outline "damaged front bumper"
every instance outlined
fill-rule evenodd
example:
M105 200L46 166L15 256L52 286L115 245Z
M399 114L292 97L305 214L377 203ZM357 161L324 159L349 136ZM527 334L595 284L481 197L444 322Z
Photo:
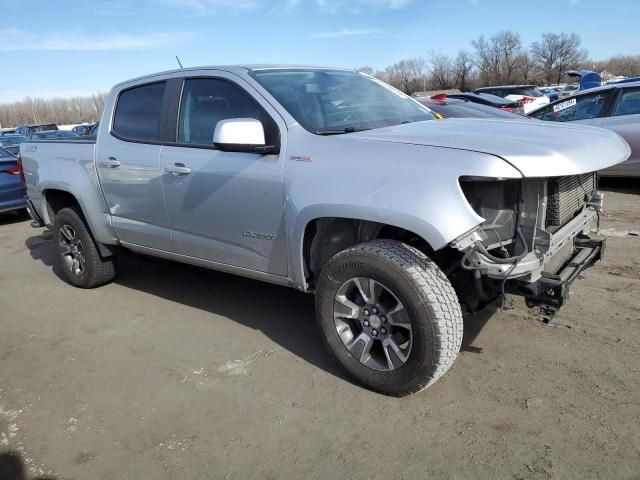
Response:
M555 313L568 300L570 285L579 276L581 272L603 258L606 244L606 239L593 239L587 238L576 238L574 242L575 254L557 273L543 272L541 277L535 282L516 280L509 282L507 292L524 296L528 307L540 307L540 315L544 321L550 321Z
M476 250L469 253L467 257L471 266L482 274L495 279L508 279L525 277L528 281L532 282L540 278L545 270L556 269L571 256L574 239L580 235L587 235L591 227L597 219L597 212L589 208L585 208L582 212L552 235L545 232L539 232L546 234L537 239L538 243L532 251L515 264L511 263L497 263ZM459 249L464 244L459 240L456 245ZM473 248L471 244L465 248Z
M605 240L591 237L589 232L596 222L599 212L589 205L553 234L541 230L537 232L534 248L525 256L515 263L499 263L488 257L475 247L478 238L483 236L481 231L473 231L453 242L452 246L465 253L464 268L480 273L484 277L503 283L505 292L525 297L528 307L540 307L540 315L544 321L550 322L554 314L567 300L571 283L578 277L581 272L603 257L605 246Z

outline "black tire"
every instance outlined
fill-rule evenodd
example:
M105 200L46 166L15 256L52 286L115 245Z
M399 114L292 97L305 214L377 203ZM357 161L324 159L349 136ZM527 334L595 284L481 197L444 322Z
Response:
M80 288L93 288L103 285L112 281L116 273L116 256L101 257L97 246L85 222L81 211L75 207L68 207L60 210L55 216L53 228L53 240L56 244L58 262L67 280L73 285ZM68 255L65 255L65 249L61 243L61 230L70 227L79 241L84 258L84 266L81 272L75 273L69 266Z
M371 389L388 395L401 396L416 392L429 387L451 367L460 349L463 333L463 322L461 310L455 291L447 278L435 263L419 250L400 242L391 240L377 240L357 245L335 255L322 270L316 290L316 315L323 338L329 350L342 366L359 382ZM334 305L336 294L349 280L358 277L370 278L391 289L406 311L412 330L412 346L404 364L393 370L383 371L372 368L359 361L348 349L339 336L334 318Z

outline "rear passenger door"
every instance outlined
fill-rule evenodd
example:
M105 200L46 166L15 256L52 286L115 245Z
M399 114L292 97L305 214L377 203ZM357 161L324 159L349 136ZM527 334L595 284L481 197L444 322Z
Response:
M176 117L174 145L162 147L161 165L166 171L163 176L163 186L168 216L171 225L175 252L179 254L234 266L283 276L287 274L286 238L284 215L283 176L285 144L285 124L278 114L250 85L234 75L216 71L214 76L184 78L179 105L175 106ZM279 154L244 153L218 150L212 143L217 122L233 118L252 118L262 121L267 144L281 146Z
M156 81L152 83L139 84L122 90L113 104L106 107L113 109L112 123L100 129L97 145L96 161L100 180L107 206L112 217L114 227L121 242L170 252L172 246L163 199L161 179L163 172L160 166L160 145L166 121L166 108L169 90L167 81Z

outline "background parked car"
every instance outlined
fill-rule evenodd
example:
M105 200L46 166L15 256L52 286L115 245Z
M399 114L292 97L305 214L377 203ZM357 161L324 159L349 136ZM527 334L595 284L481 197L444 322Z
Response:
M502 97L512 101L521 102L525 114L550 103L549 98L545 95L534 85L507 85L503 86L485 87L474 90L475 93L488 93Z
M21 179L16 156L4 149L0 147L0 212L15 211L20 211L26 208L26 198L25 200L26 191L23 183Z
M463 93L447 94L448 98L454 98L467 100L476 103L489 106L513 113L522 114L524 113L521 103L512 101L498 96L487 93L482 93L467 92Z
M547 106L530 113L530 117L545 121L568 122L574 122L596 126L613 130L623 137L631 147L632 153L627 161L599 172L600 176L619 176L640 177L640 81L635 82L612 84L590 89L579 93L569 98L559 100Z
M571 84L569 85L565 85L558 93L559 99L565 98L574 94L578 92L579 88L579 86L575 84Z
M11 135L6 135L0 136L0 147L1 147L7 150L12 154L17 155L19 151L19 147L21 143L28 140L28 137L21 135L17 135L13 134Z
M581 91L596 88L602 85L602 79L600 74L596 72L588 70L571 70L566 72L566 75L572 79L578 81L578 90Z
M95 123L87 123L85 124L77 125L71 129L72 132L78 135L83 136L90 135L93 127Z
M54 130L58 130L58 126L55 124L49 123L51 124L38 124L26 125L18 127L15 132L16 134L29 136L30 135L37 132Z
M553 101L558 100L559 96L558 97L558 92L554 89L550 87L539 87L538 90L539 90L545 95L549 98L550 101Z
M44 131L36 133L30 135L29 140L33 140L54 139L59 138L78 137L77 134L70 131L60 130L54 130L50 131Z
M493 107L473 102L469 100L456 98L450 98L445 94L428 97L418 97L415 99L444 118L497 118L511 120L521 120L529 118Z

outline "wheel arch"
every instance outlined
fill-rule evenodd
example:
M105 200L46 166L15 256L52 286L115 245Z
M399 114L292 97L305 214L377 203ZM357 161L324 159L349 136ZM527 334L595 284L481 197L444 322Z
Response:
M325 215L307 219L299 232L297 245L293 247L292 252L299 252L294 258L299 260L299 264L293 268L294 282L299 285L304 285L305 290L313 289L315 281L325 263L338 252L357 244L376 239L391 239L398 240L413 246L430 257L434 257L436 249L443 244L443 240L436 235L427 236L416 231L417 229L386 221L382 219L364 215L352 216L336 215L332 216ZM435 238L437 248L432 242ZM426 231L430 230L427 225Z
M95 222L87 212L87 207L82 202L81 197L68 190L55 187L43 188L42 195L44 221L47 226L53 225L57 213L64 208L78 208L94 241L98 247L100 253L103 257L107 257L117 253L118 247L114 245L105 244L98 240L96 233L99 229Z

